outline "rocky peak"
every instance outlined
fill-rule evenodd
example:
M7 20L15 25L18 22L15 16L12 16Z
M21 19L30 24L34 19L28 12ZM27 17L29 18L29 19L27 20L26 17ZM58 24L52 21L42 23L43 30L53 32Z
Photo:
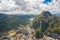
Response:
M52 16L52 14L48 11L42 11L41 16Z

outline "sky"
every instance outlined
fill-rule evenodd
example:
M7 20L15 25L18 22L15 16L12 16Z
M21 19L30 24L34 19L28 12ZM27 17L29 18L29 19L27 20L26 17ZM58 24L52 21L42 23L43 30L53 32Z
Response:
M43 11L45 11L43 10L49 11L53 14L60 13L60 0L0 0L0 13L13 14L39 14Z

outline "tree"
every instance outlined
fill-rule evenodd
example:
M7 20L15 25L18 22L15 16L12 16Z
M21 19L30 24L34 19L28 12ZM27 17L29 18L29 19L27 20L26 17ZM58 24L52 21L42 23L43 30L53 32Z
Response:
M38 31L36 31L35 36L38 40L39 39L43 37L43 36L42 32Z

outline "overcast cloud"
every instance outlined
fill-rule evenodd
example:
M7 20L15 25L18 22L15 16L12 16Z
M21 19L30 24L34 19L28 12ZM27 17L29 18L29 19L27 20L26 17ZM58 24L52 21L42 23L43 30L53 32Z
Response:
M46 4L45 2L44 4L45 0L0 0L0 12L1 12L9 14L13 14L18 13L16 14L20 13L21 15L21 13L26 14L31 14L29 13L34 14L40 14L41 11L46 10L47 10L53 13L53 14L56 13L60 13L60 0L52 0L51 2L47 1L46 0Z

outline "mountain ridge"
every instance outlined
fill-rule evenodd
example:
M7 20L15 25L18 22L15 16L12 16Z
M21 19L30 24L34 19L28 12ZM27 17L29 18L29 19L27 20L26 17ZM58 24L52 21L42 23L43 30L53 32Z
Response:
M31 28L35 29L35 31L38 31L44 33L42 34L49 32L47 31L52 31L50 32L60 34L59 29L60 31L60 17L58 17L52 14L48 11L43 11L40 15L36 16L31 25ZM46 15L46 14L50 14L51 15ZM56 28L57 28L57 29L56 30Z

